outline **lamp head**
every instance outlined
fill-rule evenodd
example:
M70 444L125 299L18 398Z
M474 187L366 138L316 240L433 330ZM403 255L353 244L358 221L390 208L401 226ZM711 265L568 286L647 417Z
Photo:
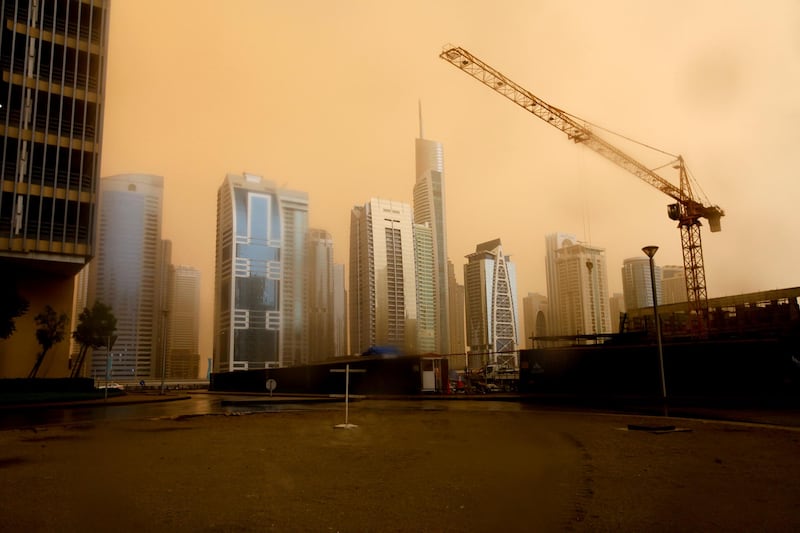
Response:
M654 246L650 245L652 246L646 246L642 248L642 250L648 257L652 259L658 250L658 246Z

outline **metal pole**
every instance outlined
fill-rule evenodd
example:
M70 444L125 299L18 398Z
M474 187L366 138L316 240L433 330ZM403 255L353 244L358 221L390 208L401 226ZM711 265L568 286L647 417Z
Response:
M658 351L660 370L662 397L666 415L666 398L667 398L663 357L660 317L659 317L654 267L654 256L659 247L654 246L649 246L642 249L649 258L651 285L653 300L653 304Z
M349 364L347 364L345 372L346 374L346 389L345 393L346 413L345 426L349 426L349 369Z
M166 335L167 327L167 321L168 311L166 308L162 310L162 317L163 315L161 331L162 335L162 347L161 376L161 387L160 394L163 395L165 394L165 378L167 343Z
M104 397L104 401L107 401L108 397L108 393L109 375L111 370L110 365L110 336L107 336L107 358L106 373Z

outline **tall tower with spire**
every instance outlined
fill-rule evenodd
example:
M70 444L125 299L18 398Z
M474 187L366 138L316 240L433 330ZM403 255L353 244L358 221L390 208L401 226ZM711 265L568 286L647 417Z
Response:
M415 139L416 182L414 188L414 223L419 224L426 224L431 228L433 249L433 275L435 318L435 343L436 351L441 354L450 353L449 322L449 300L447 262L447 252L443 150L440 142L424 139L421 102L419 102L419 138Z

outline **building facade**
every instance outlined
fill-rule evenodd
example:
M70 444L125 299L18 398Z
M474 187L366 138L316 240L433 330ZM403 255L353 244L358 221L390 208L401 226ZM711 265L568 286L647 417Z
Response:
M309 338L307 304L307 283L305 259L308 230L308 193L281 189L278 193L278 197L281 215L281 279L280 290L281 324L279 342L281 366L291 366L309 363Z
M28 375L34 361L15 354L35 354L41 349L35 337L36 324L34 318L48 304L60 313L71 314L75 275L84 267L95 253L95 228L102 130L105 69L107 52L108 1L63 0L58 2L0 0L0 134L2 138L0 150L0 275L29 304L27 312L15 320L16 332L6 339L0 339L0 376L15 377ZM69 341L56 344L49 352L37 375L44 377L68 376Z
M331 234L324 230L311 228L308 233L306 261L308 280L308 325L310 333L308 340L308 352L310 361L320 361L336 356L336 350L334 332L334 279L333 240Z
M278 189L273 182L257 175L245 173L241 175L228 174L218 191L215 275L214 341L214 371L219 372L295 365L302 362L302 354L307 352L305 336L305 279L304 261L308 203L306 193Z
M165 247L161 237L163 193L163 177L143 174L126 174L103 178L100 182L100 202L97 238L97 255L90 267L89 299L90 305L98 301L110 307L117 320L116 340L108 352L106 347L92 350L91 366L87 370L90 377L105 377L108 368L109 378L116 380L132 380L161 377L161 358L164 350L162 316L165 298L164 271L170 259L164 257Z
M516 293L516 274L514 265L503 251L500 238L477 245L475 252L467 256L468 261L464 268L467 339L470 353L468 363L470 368L479 368L488 363L495 363L515 368L518 360L517 353L519 346L519 316Z
M200 356L199 351L200 282L201 278L200 271L193 267L180 265L176 266L170 265L169 270L168 293L166 310L168 323L167 340L166 379L197 379L199 375Z
M559 311L561 304L559 300L560 296L558 285L558 278L556 266L557 251L563 247L571 246L578 242L576 235L568 233L553 233L545 236L545 261L546 273L547 295L549 303L548 330L548 335L560 335L562 330L559 323Z
M345 264L334 263L333 268L333 318L334 328L333 332L334 340L334 356L338 357L350 354L348 339L347 294L346 287Z
M432 238L433 265L432 284L434 292L434 306L435 334L433 352L445 354L450 352L449 339L449 301L447 259L447 247L443 151L441 143L423 138L421 111L420 109L420 136L415 142L416 172L416 182L414 188L414 221L418 224L426 224L430 227ZM428 284L428 280L420 280L423 284Z
M527 348L534 348L539 346L534 344L535 337L542 337L547 335L547 331L548 301L547 297L538 293L529 293L523 299L523 307L525 346Z
M658 302L659 304L669 304L687 302L687 292L684 266L669 265L662 268L662 298Z
M449 333L451 354L466 354L465 313L465 292L464 285L458 283L455 273L455 267L452 261L448 261L448 280L450 329Z
M624 296L626 309L635 309L653 306L653 294L650 267L650 259L645 256L625 259L621 270ZM662 287L662 268L656 265L654 269L657 301L663 304Z
M626 311L625 302L623 293L614 293L610 298L609 303L612 333L619 333L621 330L621 321L625 319L624 314Z
M351 350L359 354L374 346L391 346L401 349L407 353L417 353L417 312L413 223L413 213L410 205L389 200L372 199L363 206L356 206L351 210L350 264L349 302L350 308L349 320Z
M558 335L583 335L606 334L611 332L607 268L604 249L586 244L579 243L563 246L556 251L555 258L556 290L558 309L553 310L558 323Z
M436 353L437 348L437 312L434 257L433 234L430 225L426 224L414 224L415 275L417 291L417 333L416 352L422 354Z

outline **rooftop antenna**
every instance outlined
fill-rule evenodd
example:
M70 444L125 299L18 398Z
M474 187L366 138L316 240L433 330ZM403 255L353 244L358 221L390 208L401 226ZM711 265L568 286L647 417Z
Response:
M422 139L424 138L423 130L422 109L421 103L421 99L418 100L419 122L419 128L420 132L419 134L419 138Z

